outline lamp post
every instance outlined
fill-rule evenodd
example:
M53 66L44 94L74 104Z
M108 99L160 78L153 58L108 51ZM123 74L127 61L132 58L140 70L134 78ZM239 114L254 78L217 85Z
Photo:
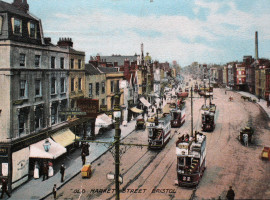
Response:
M121 114L120 105L120 99L119 94L116 94L115 97L115 102L113 116L114 114L115 124L115 134L114 138L115 148L115 184L116 198L114 199L119 200L120 198L120 193L119 182L120 162L119 149L120 143L119 145L121 135L120 124L120 118Z

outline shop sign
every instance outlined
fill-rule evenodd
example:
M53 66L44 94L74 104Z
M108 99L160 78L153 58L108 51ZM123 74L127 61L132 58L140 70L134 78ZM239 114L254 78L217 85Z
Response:
M2 163L2 175L4 176L8 176L8 163Z
M13 100L13 105L22 105L24 101L25 100L15 100L14 102Z
M107 105L100 105L100 112L107 112Z
M87 114L86 112L82 112L81 110L77 109L73 109L69 110L63 110L58 112L59 115L69 115L67 116L74 115L78 115L83 116Z
M77 106L82 112L86 112L86 115L82 117L96 118L99 112L99 100L95 99L78 99L77 102Z
M2 147L0 149L0 155L7 155L8 153L8 148Z

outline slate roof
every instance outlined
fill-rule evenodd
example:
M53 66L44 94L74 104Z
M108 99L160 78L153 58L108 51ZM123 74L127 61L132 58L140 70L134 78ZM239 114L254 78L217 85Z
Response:
M113 55L111 56L100 56L101 62L113 63L116 62L118 63L118 67L119 66L125 65L124 64L125 59L128 59L130 62L135 61L136 63L137 59L137 56L133 55L135 56L125 56L117 55Z
M111 67L103 67L99 66L98 68L101 72L106 73L116 72L119 70L117 68Z
M91 75L96 75L103 74L92 64L85 64L85 66L86 74Z
M33 20L37 20L29 14L19 9L15 6L11 4L1 1L0 2L0 13L3 12L7 12L22 16Z

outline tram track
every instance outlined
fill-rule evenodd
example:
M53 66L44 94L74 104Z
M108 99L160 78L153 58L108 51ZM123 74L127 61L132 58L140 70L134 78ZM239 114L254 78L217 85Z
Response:
M149 164L146 164L142 170L136 174L136 176L127 183L123 188L124 189L126 188L136 181L141 174L149 167L150 163L153 163L158 155L160 155L160 153L164 154L160 159L157 163L155 163L154 171L153 169L150 174L146 177L142 183L141 182L137 188L139 189L144 186L144 185L153 174L162 161L164 161L164 160L167 155L170 150L171 152L171 148L167 148L165 147L172 146L172 144L169 144L175 141L171 141L174 139L175 135L174 135L166 146L159 152L158 152L156 156L149 161ZM132 195L131 193L126 199L129 199ZM112 196L108 199L111 199L115 196ZM172 166L173 162L172 163L170 166ZM135 165L131 166L134 167L134 166ZM168 151L163 151L166 150ZM148 151L150 151L149 149Z

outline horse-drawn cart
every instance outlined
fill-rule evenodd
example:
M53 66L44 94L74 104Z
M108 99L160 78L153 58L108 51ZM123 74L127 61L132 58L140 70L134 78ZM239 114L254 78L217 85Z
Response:
M246 135L248 136L247 140L249 144L251 142L254 131L255 130L251 127L246 127L240 131L240 135L239 137L241 142L245 143L245 137Z

